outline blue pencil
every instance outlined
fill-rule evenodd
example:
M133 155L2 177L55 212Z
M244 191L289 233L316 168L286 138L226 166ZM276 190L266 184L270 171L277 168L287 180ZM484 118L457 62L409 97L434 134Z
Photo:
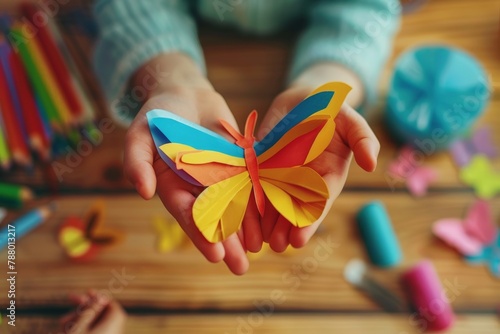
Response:
M1 250L7 247L11 240L10 244L12 244L14 240L16 244L22 237L40 225L51 215L55 208L54 204L49 204L32 210L5 226L0 232L0 250Z

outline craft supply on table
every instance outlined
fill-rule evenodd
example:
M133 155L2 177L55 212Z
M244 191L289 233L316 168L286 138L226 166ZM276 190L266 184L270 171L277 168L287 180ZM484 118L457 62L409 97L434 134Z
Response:
M385 121L388 128L393 137L399 141L418 148L428 155L434 153L438 150L446 148L457 138L467 132L484 110L490 98L490 92L489 81L485 71L476 59L463 51L446 46L434 45L414 48L401 55L396 63L387 98Z
M435 235L464 255L467 262L473 264L478 264L485 263L494 276L500 277L500 230L495 221L489 203L483 200L476 200L468 210L464 219L454 218L444 218L434 222L432 230Z
M424 154L418 150L416 150L409 146L405 146L400 151L398 157L391 162L388 168L388 175L392 178L390 182L391 185L399 181L405 182L407 188L411 194L417 197L424 196L427 192L429 185L438 178L438 174L434 169L423 165Z
M34 229L46 221L54 211L56 207L55 203L51 203L32 210L27 213L22 215L8 224L3 226L0 232L0 250L5 248L8 244L9 238L14 238L17 245L21 238Z
M70 216L65 219L59 229L58 240L60 244L70 259L75 262L88 262L94 259L102 250L116 245L123 240L124 234L119 230L105 226L105 205L103 201L97 201L90 209L83 218L76 216Z
M491 159L497 158L498 148L493 142L491 130L488 126L482 126L476 130L468 137L458 139L452 143L449 150L456 164L459 168L463 168L469 164L474 156L479 155L483 155Z
M166 217L158 216L153 218L153 226L155 230L156 234L156 248L159 253L167 253L179 248L183 244L186 239L186 235L176 220L172 218L168 219Z
M484 155L476 155L471 160L469 164L461 169L459 173L460 180L467 185L471 186L479 198L486 199L490 199L500 193L500 171L495 170L495 169L488 157Z
M397 237L393 229L390 218L383 204L377 200L363 205L356 215L357 226L369 258L373 264L382 267L390 267L398 265L402 261L403 257Z
M404 272L402 276L402 281L405 286L414 308L418 315L418 320L414 318L415 323L423 324L421 330L437 331L446 329L452 326L455 317L449 301L432 263L427 260L423 260Z
M329 190L324 180L314 169L303 166L322 154L331 141L335 130L335 118L350 88L347 84L337 82L326 84L318 88L292 110L258 143L253 136L257 115L255 111L249 114L244 136L224 121L220 121L226 130L234 139L234 143L229 141L220 135L165 110L151 110L147 114L150 129L159 154L172 170L189 183L207 187L197 198L193 206L193 217L195 224L208 241L214 243L225 239L239 230L249 201L255 201L259 213L263 216L266 198L286 220L296 227L305 227L316 221L323 212L329 197Z
M3 16L0 37L0 111L1 117L0 128L0 166L5 169L11 168L11 162L17 165L31 167L33 161L31 152L35 152L39 158L46 161L64 153L68 148L75 147L86 138L87 130L94 121L94 112L80 78L80 74L74 65L70 54L67 50L57 26L52 18L46 18L47 22L40 26L36 21L40 9L33 3L22 3L17 14L13 12L12 17ZM30 35L31 27L37 27L37 34ZM60 149L61 144L66 150ZM19 19L22 14L23 20Z
M386 311L391 312L404 312L408 311L408 305L400 298L398 296L375 280L370 274L367 265L361 260L357 259L353 259L348 262L344 268L344 279L367 295L375 302Z
M20 208L25 202L30 200L34 198L33 192L27 187L19 185L4 183L0 183L0 206L12 208Z

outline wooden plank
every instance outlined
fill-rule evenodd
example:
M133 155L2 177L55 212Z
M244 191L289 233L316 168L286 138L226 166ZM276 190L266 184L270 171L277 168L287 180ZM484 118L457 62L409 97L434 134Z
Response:
M223 333L227 334L238 333L280 334L337 333L366 333L381 334L422 333L426 323L416 323L410 316L379 314L354 314L350 315L340 314L302 315L243 313L243 314L205 315L129 315L127 320L125 333L129 334L143 333L154 334L165 333L188 334L196 333L215 334ZM497 333L500 328L498 320L495 315L458 315L454 326L445 333L452 334L466 334L475 333L488 334ZM36 316L20 316L16 323L16 327L10 327L4 322L0 327L3 334L59 333L59 324L57 318Z
M67 215L83 215L96 198L82 196L66 197L58 200L59 209L54 217L34 232L20 240L17 246L17 264L18 268L17 287L22 292L17 297L18 307L24 308L67 305L66 296L69 292L93 288L110 292L127 307L167 309L192 309L245 310L252 309L255 304L269 299L274 290L281 291L287 300L277 308L284 310L378 310L377 305L349 286L343 279L342 270L347 261L353 258L367 258L353 222L355 213L362 204L373 199L378 199L384 202L392 219L404 253L404 262L397 269L376 272L382 282L401 295L397 273L423 258L432 259L446 288L457 292L452 306L458 310L493 310L500 299L500 280L491 277L485 267L473 267L466 264L456 252L431 235L431 225L435 220L445 217L462 217L466 207L474 201L473 195L459 193L433 194L417 201L403 193L373 192L343 192L324 222L324 227L304 249L284 254L269 253L252 261L250 271L242 277L234 277L223 264L209 264L190 243L174 253L160 254L155 251L155 234L152 224L152 217L166 213L158 198L146 202L134 196L110 196L106 198L108 224L126 232L127 237L123 244L102 254L93 262L86 264L72 264L66 260L63 251L56 241L57 227ZM500 216L500 197L491 202L496 217ZM0 289L0 305L7 305L7 296L4 285ZM0 259L6 259L6 250L0 252ZM120 274L127 276L118 282Z

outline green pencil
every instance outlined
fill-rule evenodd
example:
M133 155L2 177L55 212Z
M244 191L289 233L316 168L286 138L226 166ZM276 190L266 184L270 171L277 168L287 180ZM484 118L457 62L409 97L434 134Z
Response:
M33 192L28 188L24 186L4 183L0 183L0 206L5 206L13 208L20 208L24 202L33 199Z

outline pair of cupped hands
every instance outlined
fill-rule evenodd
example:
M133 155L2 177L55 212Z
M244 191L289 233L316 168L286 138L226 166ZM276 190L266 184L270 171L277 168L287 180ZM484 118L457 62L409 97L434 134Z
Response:
M238 128L234 117L224 99L212 86L191 59L180 53L157 56L138 70L131 81L131 87L139 85L146 80L157 80L156 84L152 84L141 109L128 129L125 142L124 168L126 176L143 198L150 199L157 193L168 211L172 214L200 252L211 262L223 261L234 274L242 275L250 268L246 252L258 252L266 241L275 252L283 252L289 245L299 249L310 240L344 186L353 154L358 165L369 173L375 169L380 146L376 137L364 118L345 102L335 120L336 126L335 135L326 150L308 165L321 175L329 186L330 196L321 218L311 225L303 228L294 227L279 215L272 205L266 205L265 215L260 217L254 202L250 201L240 231L217 243L209 243L195 225L192 216L192 206L203 188L194 186L177 176L160 157L151 136L145 113L153 109L167 110L231 139L219 123L221 119ZM307 97L315 88L329 81L345 81L355 88L347 102L358 103L362 95L362 86L351 72L333 63L323 63L306 70L283 92L275 98L256 132L256 140L260 139L276 125L283 115ZM160 78L145 78L152 72L145 69L160 68L166 74Z

